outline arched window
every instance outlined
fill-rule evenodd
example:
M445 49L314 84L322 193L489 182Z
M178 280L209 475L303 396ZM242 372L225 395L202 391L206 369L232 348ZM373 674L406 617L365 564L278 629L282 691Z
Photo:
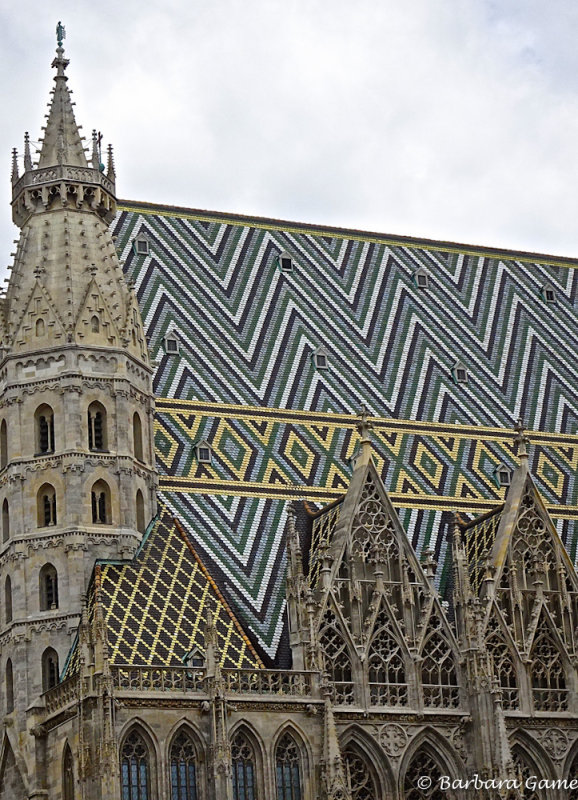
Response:
M94 333L98 333L100 330L100 321L98 316L97 315L93 315L91 319L91 331Z
M385 611L381 611L376 620L375 631L370 647L368 661L368 672L370 695L372 705L408 705L408 688L406 683L404 659L401 648L392 633L389 620Z
M427 749L420 749L415 754L406 772L403 787L403 794L404 800L447 800L447 793L440 791L440 780L442 773L437 763ZM424 786L423 775L431 779L427 786Z
M2 505L2 539L3 543L7 542L10 537L10 526L9 507L8 500L5 498Z
M45 332L45 323L43 318L39 318L36 320L35 327L35 331L36 337L40 337L44 336Z
M43 691L47 691L57 685L59 681L59 662L57 652L52 648L47 648L42 655L42 679Z
M124 741L121 752L121 787L123 800L150 800L149 788L150 784L149 752L144 740L137 730L133 730Z
M37 501L37 519L38 527L52 526L57 524L57 517L56 494L54 488L49 484L45 484L38 490Z
M530 655L530 669L534 706L537 711L566 711L568 704L568 693L565 670L560 651L555 642L544 615L542 614L535 636Z
M14 695L13 672L13 668L11 659L8 659L6 663L5 674L6 707L6 713L11 713L14 709Z
M91 498L92 520L93 524L111 524L111 513L110 490L107 483L102 480L98 480L93 486L91 490Z
M52 610L58 608L58 578L57 571L52 564L45 564L40 571L39 580L40 602L40 611Z
M54 452L55 447L54 430L54 417L52 408L44 403L35 411L36 431L36 451L37 455L46 454Z
M8 452L7 429L7 425L6 420L2 420L0 427L0 469L4 469L7 465L8 461Z
M255 755L253 747L246 735L242 732L238 732L235 736L232 742L231 752L233 773L233 796L234 800L256 800L256 782Z
M534 763L522 749L519 745L515 745L512 749L512 759L517 773L521 775L522 781L525 787L523 795L524 800L545 800L546 796L546 792L542 789L537 788L532 790L527 784L528 779L538 776L546 778L546 776L541 774ZM569 777L573 778L574 774Z
M333 684L335 693L334 700L336 704L352 704L354 700L354 689L352 677L352 667L346 643L339 631L338 625L335 615L331 610L327 610L324 615L319 636L320 647L323 655L323 668L328 674Z
M146 528L145 521L145 517L144 500L143 495L141 490L139 489L136 494L136 523L137 529L140 533L144 533Z
M63 756L63 772L62 777L63 793L63 800L74 800L74 770L72 753L68 742L65 746Z
M302 796L301 785L301 761L299 749L294 739L289 733L285 733L281 738L277 745L275 755L277 800L301 800Z
M380 800L374 777L366 760L358 748L350 745L345 749L344 756L345 765L351 787L351 796L352 800Z
M497 622L492 618L489 626L489 630L486 640L486 647L492 659L494 670L494 674L498 681L502 692L502 705L505 710L518 709L519 705L516 672L512 655Z
M143 448L142 425L139 414L136 411L133 416L133 441L135 458L140 461L143 461Z
M107 440L107 415L105 407L101 403L93 402L88 409L88 446L91 451L100 451L107 450L108 443Z
M197 800L197 753L192 738L184 729L175 738L171 747L170 760L171 800Z
M422 652L422 663L421 672L424 702L425 707L454 708L459 705L459 694L456 668L453 654L448 642L440 630L441 626L437 618L432 616L428 627L434 628L425 641Z
M6 624L10 623L13 617L12 604L12 596L11 579L9 575L6 577L5 584L4 600L5 610L5 618Z

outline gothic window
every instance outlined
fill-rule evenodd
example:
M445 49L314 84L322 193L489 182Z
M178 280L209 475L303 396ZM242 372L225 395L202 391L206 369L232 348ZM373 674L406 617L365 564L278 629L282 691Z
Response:
M93 315L91 319L91 331L94 333L99 333L100 329L100 320L98 316L99 315Z
M95 402L88 407L88 446L91 451L102 451L107 449L107 415L106 410L102 404Z
M59 681L59 664L57 652L52 648L47 648L44 652L42 658L42 679L43 691L47 691L57 685Z
M521 779L524 785L524 789L523 796L524 800L545 800L546 796L544 790L538 788L534 789L529 788L526 784L529 778L543 777L533 764L519 746L515 746L512 751L512 756L516 772L521 775Z
M197 754L192 738L186 731L181 731L174 740L170 752L170 766L171 800L197 800Z
M459 705L459 694L456 669L454 657L448 642L440 630L441 626L436 617L432 616L428 627L433 629L425 641L422 652L422 663L421 672L424 703L425 707L454 708Z
M13 673L13 669L11 659L8 659L6 663L5 674L6 707L6 713L11 713L14 709L14 694Z
M440 791L440 779L442 775L438 765L431 755L426 750L422 749L416 752L407 770L404 780L404 800L448 800L447 793ZM424 785L423 776L431 779L430 785Z
M74 800L74 774L72 753L69 745L66 744L63 755L63 774L62 778L63 792L63 800Z
M380 800L377 790L375 780L367 762L357 748L349 747L344 752L345 767L348 776L351 788L351 800Z
M93 486L91 490L91 499L92 521L95 524L111 524L111 509L110 490L107 483L102 480L98 480Z
M253 746L243 732L237 733L232 742L231 753L233 773L233 796L234 800L256 800L257 796L256 791L255 756Z
M37 519L38 527L52 526L57 524L57 517L56 494L54 488L49 484L45 484L38 490L37 501Z
M4 499L2 506L2 539L3 543L7 542L10 537L10 522L9 507L8 500Z
M400 646L392 634L389 621L385 612L381 611L376 620L375 631L370 647L368 661L368 674L371 704L376 705L408 705L408 688L406 682L403 654Z
M36 455L47 454L54 452L55 447L54 428L54 416L52 408L45 404L39 407L35 412L36 430Z
M58 608L58 576L55 567L51 564L46 564L41 568L39 577L40 601L40 610L45 611Z
M566 711L568 704L568 690L566 684L566 677L562 657L544 617L542 616L536 632L530 655L530 669L534 706L537 711Z
M39 317L36 321L35 326L35 333L36 337L40 337L44 336L45 332L45 324L44 319L40 318Z
M143 495L141 490L139 489L136 494L136 523L137 529L140 533L144 533L146 528L145 521L145 517L144 500Z
M0 427L0 469L4 469L7 465L8 461L7 430L7 425L6 420L2 420Z
M135 458L142 462L143 460L143 447L142 424L139 414L135 412L133 416L133 442Z
M150 800L150 773L148 749L143 737L134 729L124 741L121 752L121 784L122 800Z
M495 674L502 691L502 705L505 710L513 710L518 709L519 705L516 671L513 658L510 649L505 641L497 623L493 619L490 625L489 634L486 639L486 647L492 659Z
M337 619L331 610L327 610L324 615L319 635L319 642L323 660L323 668L328 674L334 688L334 703L339 704L352 704L354 700L354 691L351 662L346 643L338 629Z
M11 579L8 574L5 581L4 601L5 609L5 620L6 624L10 623L13 617L12 604L12 594Z
M289 733L285 733L277 744L275 756L277 796L277 800L301 800L302 796L301 789L301 772L300 763L301 761L299 749L294 739Z

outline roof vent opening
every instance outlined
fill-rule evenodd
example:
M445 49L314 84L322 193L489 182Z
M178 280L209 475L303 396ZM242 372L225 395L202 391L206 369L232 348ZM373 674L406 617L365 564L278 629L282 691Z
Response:
M289 253L284 251L278 256L278 264L281 271L287 273L292 272L295 265L293 259Z
M136 255L148 255L150 252L150 244L149 240L147 236L143 234L139 234L133 241L133 245L134 251Z
M420 289L425 289L429 288L430 282L430 277L428 271L424 268L420 266L413 274L413 279L416 286Z
M494 471L494 475L496 483L500 488L504 487L508 487L511 485L512 473L512 469L502 462L495 467Z
M198 462L204 464L212 464L212 447L206 440L202 440L197 444L195 448L196 456Z
M467 384L469 381L468 371L465 365L461 361L457 361L451 370L453 379L456 384Z
M316 369L321 370L328 369L329 363L328 352L324 346L320 346L313 352L312 357L313 363Z
M556 291L551 284L547 283L541 288L541 292L542 296L546 303L551 304L556 304L557 300L557 296Z
M171 355L178 354L180 349L180 343L178 339L173 335L167 335L164 340L164 345L165 353Z

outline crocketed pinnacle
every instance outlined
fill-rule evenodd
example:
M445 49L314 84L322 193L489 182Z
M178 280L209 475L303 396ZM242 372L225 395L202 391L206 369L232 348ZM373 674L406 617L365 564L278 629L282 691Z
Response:
M52 63L52 67L56 68L55 83L42 145L38 166L40 168L62 164L70 166L88 167L88 166L78 126L75 119L65 71L69 63L64 57L64 49L59 45L56 50L56 56Z

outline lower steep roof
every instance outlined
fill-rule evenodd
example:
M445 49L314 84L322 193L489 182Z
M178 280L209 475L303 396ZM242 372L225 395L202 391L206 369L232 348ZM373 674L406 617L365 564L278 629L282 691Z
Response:
M264 666L261 659L197 553L190 539L177 519L163 506L151 524L134 558L127 562L99 561L95 566L88 597L89 617L93 620L97 607L101 607L106 629L110 665L123 666L182 666L188 654L196 649L202 656L205 651L205 627L209 611L215 628L222 667L257 668ZM67 677L78 670L78 642L75 642L63 676Z

